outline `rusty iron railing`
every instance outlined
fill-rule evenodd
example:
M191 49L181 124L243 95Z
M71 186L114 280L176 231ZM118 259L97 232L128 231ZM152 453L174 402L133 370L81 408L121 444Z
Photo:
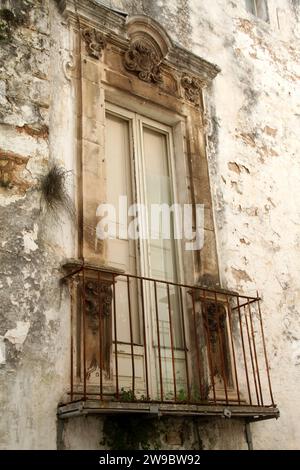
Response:
M260 298L241 295L223 290L217 290L110 271L103 268L81 266L70 271L64 279L68 284L71 297L71 348L70 401L90 399L104 401L144 402L182 404L228 405L262 407L276 407L273 397L260 302Z

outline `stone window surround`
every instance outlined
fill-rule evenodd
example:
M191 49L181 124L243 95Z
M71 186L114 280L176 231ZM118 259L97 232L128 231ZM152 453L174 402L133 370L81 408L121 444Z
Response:
M96 241L95 230L97 224L96 209L99 203L105 200L105 170L104 136L105 128L105 101L139 113L173 127L175 144L179 187L180 201L205 204L205 238L204 249L184 257L184 269L187 282L219 287L219 274L206 149L206 127L208 119L204 107L203 90L211 85L212 80L220 72L219 68L174 43L162 27L154 20L145 16L127 17L93 1L79 0L75 3L69 0L59 0L59 7L69 26L71 43L74 49L70 51L71 62L64 65L65 72L75 87L77 111L76 122L77 138L76 142L78 185L78 198L77 203L79 216L78 257L86 262L105 266L105 242ZM182 178L183 170L186 178Z

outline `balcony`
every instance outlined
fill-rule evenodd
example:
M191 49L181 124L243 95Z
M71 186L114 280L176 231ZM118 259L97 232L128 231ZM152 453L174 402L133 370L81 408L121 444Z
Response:
M260 298L245 296L232 292L182 284L116 272L106 268L70 263L66 267L68 273L62 281L67 284L71 299L70 380L69 392L64 402L59 405L58 414L60 418L90 414L113 413L142 413L146 414L241 417L253 421L279 417L279 412L273 398L260 302Z

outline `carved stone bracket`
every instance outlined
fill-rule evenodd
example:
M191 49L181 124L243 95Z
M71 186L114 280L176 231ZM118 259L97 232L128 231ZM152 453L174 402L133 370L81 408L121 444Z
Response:
M103 33L94 29L95 28L85 28L82 32L81 34L86 46L86 50L89 56L94 58L96 59L100 59L102 54L102 50L106 47L107 42L106 38Z
M186 74L184 75L183 75L181 80L181 84L184 90L185 98L196 106L200 106L201 102L201 95L202 89L204 85L201 81L192 76Z
M110 283L102 282L88 277L82 285L81 297L82 313L85 320L83 333L86 343L86 349L87 379L89 380L92 373L99 368L105 371L108 375L110 371L110 363L112 340L112 287ZM99 351L99 342L101 349L101 354Z
M124 60L124 64L125 68L129 71L137 74L140 79L146 82L151 82L158 83L162 82L162 78L160 66L161 65L161 61L157 54L155 50L148 46L147 44L140 40L136 41L137 42L132 43L129 49L125 54Z
M97 323L98 321L99 311L103 317L107 317L111 315L112 293L112 287L108 284L100 282L100 283L94 280L88 280L85 285L85 307L86 313L92 318L96 317ZM98 322L97 326L98 327Z
M219 303L211 302L208 301L204 303L204 311L203 315L205 327L209 333L210 338L212 345L216 344L219 339L219 336L225 327L226 321L226 310L223 304Z

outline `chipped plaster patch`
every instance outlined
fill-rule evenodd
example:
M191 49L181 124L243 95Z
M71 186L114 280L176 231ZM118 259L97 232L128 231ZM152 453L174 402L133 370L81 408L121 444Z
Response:
M30 327L30 323L29 322L17 321L17 325L16 328L7 331L4 337L7 340L11 343L17 346L17 348L21 346L25 341Z
M25 196L15 195L10 196L4 195L0 195L0 206L5 207L9 206L9 205L17 202L22 199L24 199Z
M248 274L244 270L238 269L232 267L231 270L234 277L237 282L243 281L246 282L252 282L252 280Z
M6 362L6 353L4 337L2 336L0 336L0 365L4 365Z
M31 251L35 251L39 248L36 242L38 233L38 228L37 224L34 224L34 228L33 231L29 231L25 230L22 233L23 237L24 249L25 253L29 254Z

